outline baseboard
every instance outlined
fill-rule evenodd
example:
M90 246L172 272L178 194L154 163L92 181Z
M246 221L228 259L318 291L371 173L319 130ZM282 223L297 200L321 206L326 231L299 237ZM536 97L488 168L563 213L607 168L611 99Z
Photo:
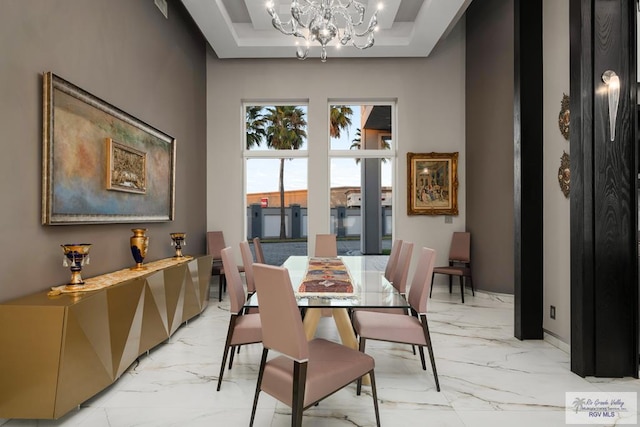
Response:
M560 338L549 332L545 331L543 340L556 347L568 354L570 354L570 344L566 343L560 339Z

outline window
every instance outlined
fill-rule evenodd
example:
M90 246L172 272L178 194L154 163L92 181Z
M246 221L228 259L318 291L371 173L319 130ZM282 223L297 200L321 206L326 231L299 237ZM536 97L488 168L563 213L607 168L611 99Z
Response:
M331 232L336 233L339 239L359 241L359 248L354 249L352 244L339 245L339 253L348 253L357 250L364 254L373 254L388 253L392 239L392 180L395 155L395 148L392 137L393 108L391 104L369 104L353 105L336 103L329 106L330 112L330 154Z
M292 251L267 251L267 247L270 243L286 241L306 240L307 178L307 105L266 105L246 104L244 108L246 129L244 145L245 171L245 191L247 210L247 240L259 237L264 242L266 262L280 265ZM306 244L301 244L296 247L296 255L306 255ZM278 257L277 253L283 254Z

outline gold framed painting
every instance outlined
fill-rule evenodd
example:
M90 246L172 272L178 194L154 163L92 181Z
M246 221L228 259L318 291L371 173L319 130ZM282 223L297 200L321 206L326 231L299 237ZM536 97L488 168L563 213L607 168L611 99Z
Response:
M42 176L42 225L96 223L130 223L172 221L174 217L176 142L174 138L48 71L43 76L43 153Z
M457 191L458 185L457 168L458 152L450 153L411 153L407 154L407 165L408 215L458 215Z
M146 153L141 151L117 142L110 138L106 138L107 148L107 171L106 188L109 190L121 191L142 194L146 194Z

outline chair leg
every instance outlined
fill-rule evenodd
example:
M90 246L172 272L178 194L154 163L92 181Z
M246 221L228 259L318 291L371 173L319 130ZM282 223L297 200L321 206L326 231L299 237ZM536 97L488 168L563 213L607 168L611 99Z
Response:
M236 350L235 347L231 347L230 355L229 360L229 370L233 369L232 368L234 358L235 350Z
M475 296L473 283L472 278L471 276L467 276L468 278L469 283L472 291L472 295Z
M359 341L359 351L363 353L365 353L366 339L360 336ZM360 395L361 391L362 381L362 377L359 377L357 381L357 395Z
M230 344L232 338L237 316L233 314L230 319L228 331L224 349L223 356L217 387L217 391L220 391L224 371L228 352L229 352ZM233 349L230 350L233 352Z
M371 388L373 401L376 420L376 427L380 427L380 420L377 393L375 378L374 372L373 368L369 373Z
M258 400L261 389L261 384L262 380L268 352L268 349L264 348L259 369L259 373L257 381L256 390L254 398L251 416L250 421L250 427L254 425L253 424L257 407Z
M423 329L427 346L429 353L431 364L434 375L437 391L440 392L440 387L437 372L434 354L430 337L426 316L422 316L421 322L423 326Z
M307 368L307 362L300 362L294 361L292 407L292 412L291 427L301 427L302 423L302 417L304 409L304 402Z
M461 292L462 303L464 303L464 290L465 292L464 285L464 280L463 276L459 276Z
M451 295L452 291L452 277L453 276L449 275L449 292Z
M423 346L419 346L418 349L420 356L422 367L422 369L426 371L426 365L425 361L424 352Z
M219 274L218 276L219 284L219 301L222 301L223 289L223 275Z
M432 294L433 287L434 281L435 273L432 273L431 285L430 289L429 298L431 298Z

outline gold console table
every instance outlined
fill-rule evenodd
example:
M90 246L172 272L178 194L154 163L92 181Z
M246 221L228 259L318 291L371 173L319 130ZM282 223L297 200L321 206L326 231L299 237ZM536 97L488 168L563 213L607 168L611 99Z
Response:
M185 322L201 313L208 304L211 257L207 255L171 263L162 260L150 263L148 273L132 279L124 279L120 272L95 278L109 284L96 291L54 295L44 291L0 304L0 418L56 419L67 413L117 380L139 356L166 340Z

